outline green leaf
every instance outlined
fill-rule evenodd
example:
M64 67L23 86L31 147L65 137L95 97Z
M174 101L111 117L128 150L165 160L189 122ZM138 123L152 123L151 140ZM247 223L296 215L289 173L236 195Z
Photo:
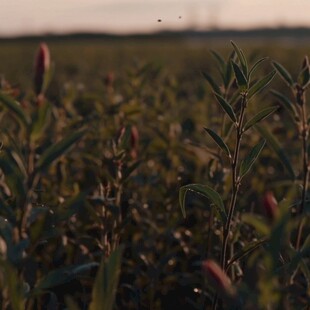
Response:
M94 268L99 266L99 264L95 262L90 262L92 263L87 263L82 265L72 266L68 266L64 267L54 270L50 271L36 286L33 293L34 295L37 294L41 293L43 291L48 290L55 287L69 282L79 276L79 274L89 271Z
M37 109L33 118L31 130L31 141L34 142L40 139L44 132L44 130L49 124L49 119L51 112L51 105L47 102L46 102L41 106L37 107Z
M242 71L240 69L238 65L233 61L232 60L232 64L234 72L238 86L241 91L245 91L247 88L247 83L248 83L246 78Z
M49 69L45 71L43 79L43 83L41 92L44 93L45 93L52 79L54 72L54 64L51 64L50 68Z
M301 260L300 264L300 268L307 282L308 291L310 288L310 271L307 261L303 260Z
M248 67L246 59L242 50L232 41L231 42L231 43L236 53L241 65L242 69L243 72L246 77L248 74Z
M222 69L224 69L226 66L225 62L221 55L216 52L217 51L212 50L210 51L213 56L218 62Z
M273 61L272 63L274 67L277 71L281 77L287 84L288 86L292 87L294 86L294 82L290 74L289 73L280 63Z
M273 224L272 230L270 236L270 248L269 248L275 267L278 262L279 254L284 242L285 242L287 233L288 233L288 225L287 225L290 220L290 216L289 212L284 212L281 216L276 222L274 226Z
M215 96L217 100L221 106L222 108L227 114L234 123L238 120L237 119L232 107L231 106L221 95L215 93Z
M1 154L0 159L0 167L2 170L5 176L5 181L8 186L10 189L13 196L17 198L17 204L19 204L23 202L26 196L25 179L24 175L23 174L20 170L18 166L14 163L6 152L5 152Z
M6 219L2 217L0 217L0 235L4 240L7 245L7 246L11 246L13 243L13 228L10 222Z
M299 85L300 85L304 88L305 88L309 85L310 79L310 70L309 65L307 66L301 70L301 71L298 76L298 80L297 78Z
M301 248L301 252L305 251L306 249L310 249L310 236L309 234L306 238L306 239L303 244Z
M252 252L256 249L263 245L263 244L267 242L267 239L262 239L262 240L250 242L245 246L240 251L233 255L233 256L229 261L226 267L226 272L232 264L237 261L241 259L246 256Z
M21 107L18 102L6 95L0 91L0 100L6 108L16 116L18 120L22 123L27 127L30 122L29 119Z
M266 140L268 145L276 154L281 162L288 172L293 181L295 177L294 171L288 158L285 152L275 137L265 128L259 125L254 126L258 131Z
M259 59L253 66L250 70L248 75L248 79L250 79L252 74L256 71L259 65L263 62L269 58L265 57L262 57L264 58Z
M266 141L264 140L262 140L255 146L254 147L247 156L241 163L240 172L240 176L241 178L245 176L247 174L262 150L264 146Z
M245 131L252 127L254 125L267 117L273 113L278 109L278 106L274 106L276 107L270 107L263 110L258 113L246 123L243 130Z
M26 303L25 294L25 284L20 277L18 270L11 264L7 260L1 259L0 263L2 278L1 282L2 290L5 286L7 289L7 301L10 303L7 305L7 309L18 310L22 310L26 309L25 301ZM0 301L3 303L3 300Z
M226 89L229 85L232 79L232 67L231 60L233 60L235 55L235 54L234 50L228 59L226 66L225 79L225 87Z
M141 165L142 161L138 161L136 162L135 162L131 165L127 167L124 168L122 179L122 182L125 182L131 175L133 171L134 171Z
M266 236L270 234L270 228L267 224L265 219L257 215L251 214L253 213L244 213L243 215L242 213L241 219L242 223L244 223L254 227L257 233L258 233L261 235Z
M217 61L219 65L219 71L223 80L224 82L225 80L225 74L224 74L226 70L226 65L224 60L220 54L219 54L215 51L211 50L210 52L212 55Z
M59 142L49 147L43 154L39 160L38 164L36 168L36 172L45 170L46 169L51 165L53 161L54 161L62 155L75 143L84 135L85 131L86 130L81 130L69 135L65 138Z
M101 263L98 271L96 277L92 292L92 300L88 310L111 310L113 309L120 272L121 266L122 248L118 248L113 252L111 254L107 261L103 259Z
M255 94L259 92L264 88L271 82L274 77L276 73L275 69L274 71L271 72L263 78L254 84L249 90L248 95L248 99L249 99L255 95Z
M85 192L81 192L76 195L67 199L63 204L59 206L55 214L56 216L56 221L66 221L70 218L75 214L79 212L80 209L84 206L86 197L86 193Z
M229 158L231 158L231 154L228 147L224 141L223 141L221 137L216 134L215 132L210 129L206 128L204 128L207 132L212 138L215 142L224 152Z
M281 93L274 90L271 90L271 92L282 104L288 111L290 113L296 118L298 118L298 115L296 110L292 102L285 96Z
M202 73L204 77L208 82L212 88L215 93L221 94L221 91L219 87L215 82L213 79L208 73L204 72Z
M190 184L180 188L179 193L179 201L181 208L183 216L186 217L185 208L185 200L187 192L190 191L205 197L209 199L217 208L221 216L223 223L225 223L227 219L227 216L224 204L222 199L220 195L214 190L208 186L199 184Z

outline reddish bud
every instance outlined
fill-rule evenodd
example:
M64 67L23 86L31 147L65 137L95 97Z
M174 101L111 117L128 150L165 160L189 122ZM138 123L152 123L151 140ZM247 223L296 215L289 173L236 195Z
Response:
M215 261L211 260L205 260L202 264L202 269L204 273L212 284L215 286L217 293L221 294L223 296L228 296L233 297L231 296L235 295L235 291L234 287L233 287L230 279L227 275Z
M268 191L265 195L263 200L263 204L267 217L271 219L272 220L275 218L278 210L278 203L274 195L271 191Z
M107 90L112 90L113 88L113 86L115 78L114 72L110 71L104 78L104 82L105 86L109 89Z
M34 81L35 91L37 95L41 94L44 90L43 91L44 78L46 73L50 68L50 55L48 47L45 43L41 43L35 59L35 72Z

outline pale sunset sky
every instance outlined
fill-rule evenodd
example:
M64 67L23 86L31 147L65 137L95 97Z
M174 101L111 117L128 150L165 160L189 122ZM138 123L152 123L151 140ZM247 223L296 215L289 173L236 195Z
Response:
M142 33L167 29L176 30L182 30L190 27L198 29L207 29L212 27L225 28L250 28L262 26L272 27L283 26L310 26L310 0L0 0L0 36L5 36L25 34L36 34L50 32L59 33L79 31L88 31L122 33Z

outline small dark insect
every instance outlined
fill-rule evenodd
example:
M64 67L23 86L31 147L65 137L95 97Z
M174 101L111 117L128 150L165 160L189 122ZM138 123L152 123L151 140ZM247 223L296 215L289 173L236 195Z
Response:
M177 17L180 19L183 17L181 16Z
M162 20L160 19L157 20L158 22L162 22Z

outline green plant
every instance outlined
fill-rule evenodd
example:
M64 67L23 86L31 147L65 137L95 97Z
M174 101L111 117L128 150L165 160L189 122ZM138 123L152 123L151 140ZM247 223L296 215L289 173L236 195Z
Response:
M219 255L220 266L223 271L229 272L230 267L242 258L261 246L269 240L273 240L276 230L271 233L270 238L263 238L258 241L250 242L240 253L235 254L234 243L238 242L238 230L246 223L254 223L253 217L239 216L236 212L236 207L242 182L251 169L265 145L265 140L260 140L245 156L242 150L242 142L246 134L253 135L249 130L277 110L278 106L264 108L251 118L247 117L247 111L254 96L267 86L275 76L275 71L268 73L265 77L255 80L254 74L260 64L267 59L259 59L250 69L243 52L237 45L232 42L235 55L231 55L226 64L221 56L213 52L219 64L221 75L223 79L222 86L218 85L211 76L205 73L205 77L213 89L216 100L224 111L228 122L232 123L228 130L223 129L221 136L209 128L204 128L217 145L230 164L229 197L224 193L220 194L208 185L192 184L181 187L179 198L183 214L185 217L185 200L187 192L192 191L207 198L216 209L216 216L221 222L222 228L221 249ZM287 72L279 65L274 63L277 70L296 91L298 102L303 120L300 125L300 131L303 138L304 151L303 155L304 161L304 189L307 188L308 176L307 169L308 165L306 148L307 130L304 100L304 86L308 85L307 74L308 66L304 64L301 75L303 79L302 86L295 86ZM287 216L282 212L282 217L275 226L280 225L281 231L287 227ZM233 71L238 90L231 90L232 80L231 71ZM213 302L214 310L218 305L218 297L216 292ZM231 131L235 131L235 138L231 146ZM302 195L302 201L305 201L305 189ZM302 202L302 211L305 202ZM299 223L299 235L301 229ZM234 60L236 56L238 63ZM259 224L253 226L258 228Z

